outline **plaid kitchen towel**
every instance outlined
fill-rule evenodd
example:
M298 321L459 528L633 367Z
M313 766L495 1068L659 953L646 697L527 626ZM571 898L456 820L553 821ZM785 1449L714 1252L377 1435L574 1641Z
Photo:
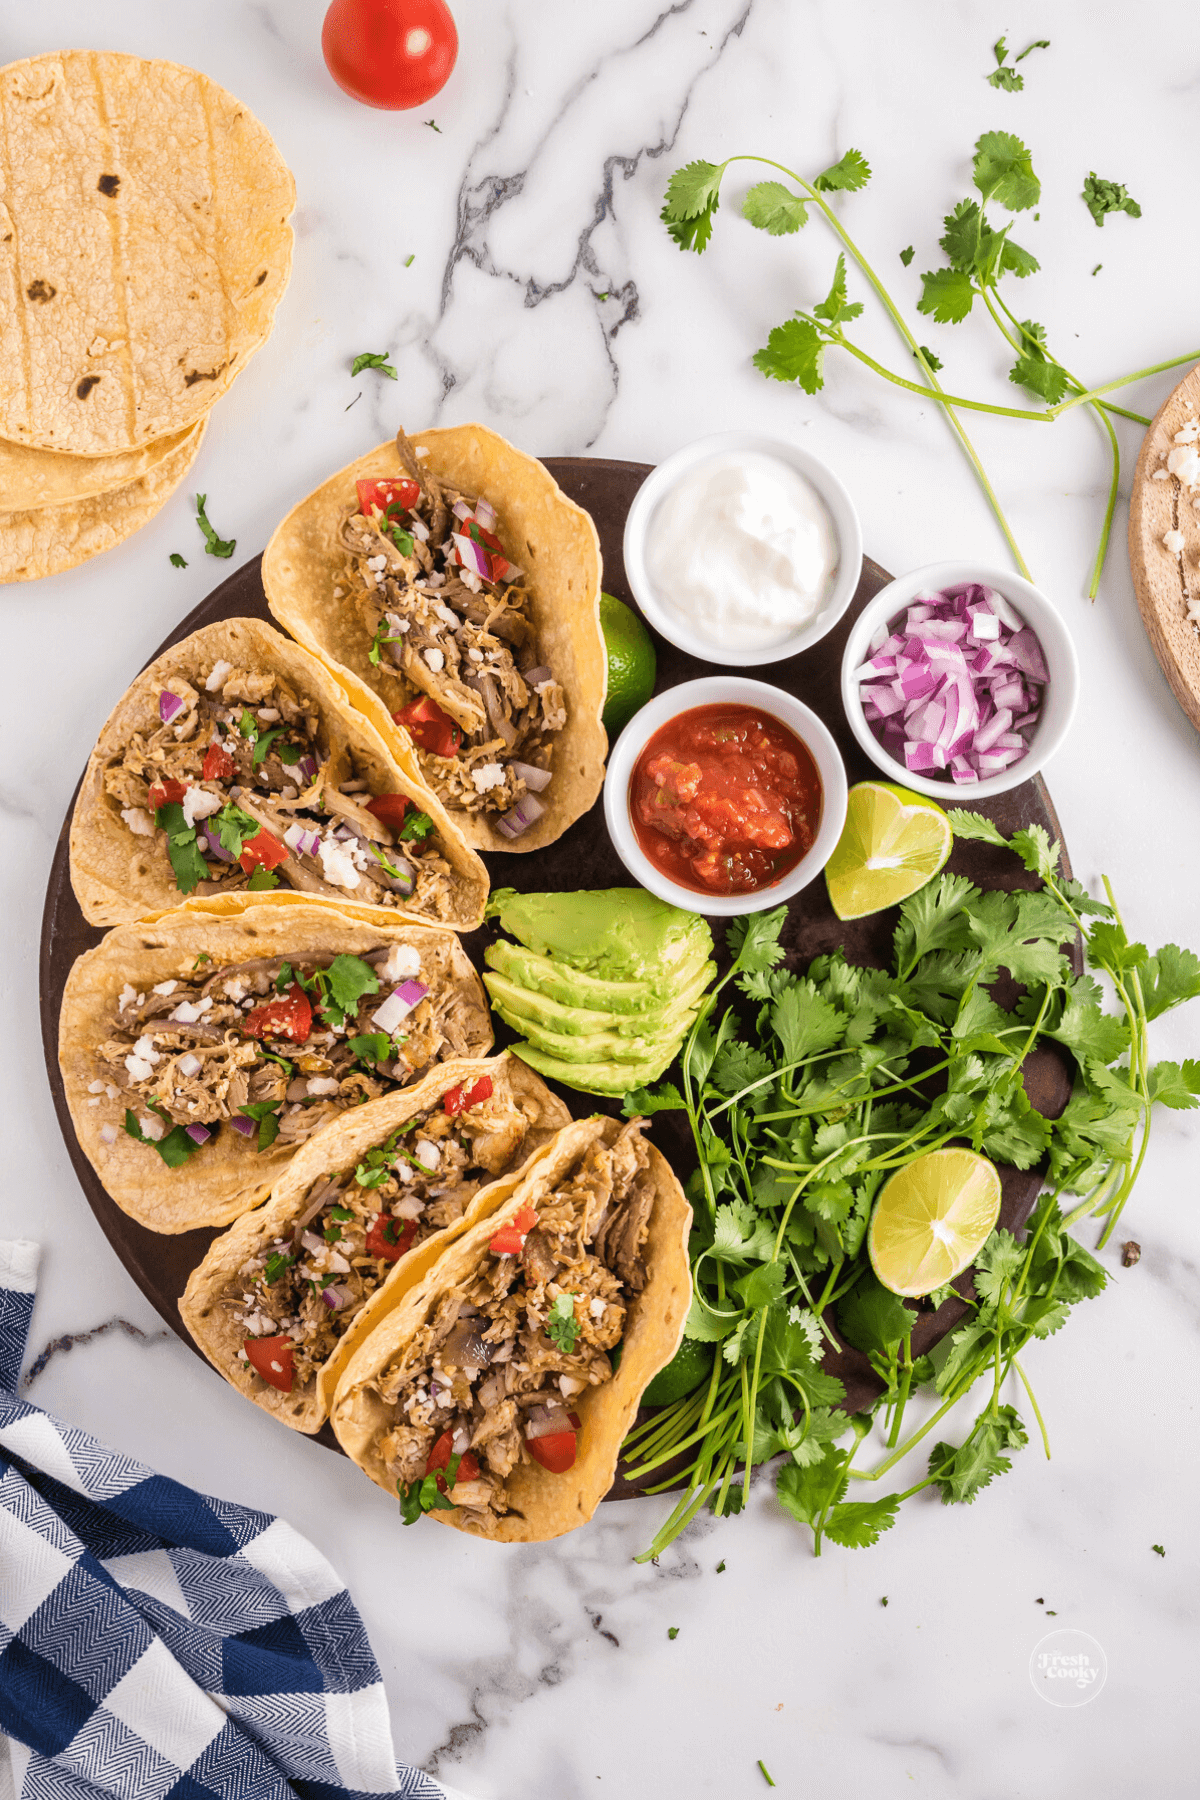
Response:
M0 1800L95 1800L99 1793L144 1800L351 1800L360 1794L402 1800L443 1800L445 1789L415 1767L397 1767L382 1681L360 1617L332 1567L283 1520L193 1491L109 1449L16 1397L15 1392L33 1308L39 1247L30 1242L0 1242Z

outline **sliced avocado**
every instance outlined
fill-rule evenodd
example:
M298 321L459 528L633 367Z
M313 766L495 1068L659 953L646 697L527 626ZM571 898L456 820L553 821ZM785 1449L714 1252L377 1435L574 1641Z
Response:
M687 961L699 942L706 959L712 950L711 932L699 914L670 906L640 887L603 890L520 894L510 888L493 892L486 916L499 918L502 928L539 955L550 957L610 980L660 980Z
M714 963L703 964L692 982L665 1006L649 1006L637 1012L599 1011L576 1005L561 1004L544 993L528 990L503 974L489 971L483 977L494 1004L505 1007L507 1013L546 1030L571 1036L610 1033L627 1038L653 1038L656 1042L670 1035L681 1037L694 1017L695 1006L716 971Z
M708 961L709 947L698 934L688 942L687 956L668 970L633 981L609 980L500 938L485 951L485 963L525 990L541 993L563 1005L609 1013L638 1012L651 1003L670 1001L683 985L690 983L702 968L714 969Z
M581 1091L610 1097L621 1096L636 1088L657 1080L670 1065L674 1053L667 1053L635 1063L598 1062L594 1063L569 1063L547 1054L526 1043L512 1045L512 1053L545 1077Z
M674 1056L682 1039L682 1033L674 1030L657 1036L653 1031L643 1036L623 1037L609 1031L572 1035L550 1031L533 1020L512 1013L493 996L493 1009L509 1025L537 1048L565 1063L613 1062L632 1062L655 1056L661 1052Z

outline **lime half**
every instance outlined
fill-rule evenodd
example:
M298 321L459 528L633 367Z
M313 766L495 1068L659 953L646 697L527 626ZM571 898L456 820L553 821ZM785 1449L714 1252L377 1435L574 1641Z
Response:
M880 1192L868 1230L869 1259L881 1284L904 1298L924 1296L959 1274L971 1264L994 1228L1000 1210L1001 1192L999 1173L990 1161L966 1149L948 1148L926 1153L892 1175Z
M840 919L849 920L872 914L901 901L926 884L944 865L952 849L953 835L947 816L936 802L894 784L870 781L857 784L849 790L845 828L824 871L832 908Z
M634 714L651 698L656 678L656 655L650 635L640 617L616 597L602 591L600 602L600 621L607 653L607 690L602 722L610 738L615 738Z

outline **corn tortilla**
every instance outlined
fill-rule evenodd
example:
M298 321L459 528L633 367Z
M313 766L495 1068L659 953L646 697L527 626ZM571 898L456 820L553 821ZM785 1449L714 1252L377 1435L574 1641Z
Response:
M562 493L545 466L480 425L425 430L411 439L416 449L429 452L424 464L442 483L493 503L506 554L524 570L532 593L527 614L536 629L540 655L564 690L568 721L555 736L545 813L516 839L506 838L484 814L453 813L467 842L477 849L524 853L551 844L595 803L603 781L607 742L601 719L606 694L607 660L599 618L601 565L598 536L590 516ZM395 441L387 441L339 472L297 505L276 530L263 557L262 579L272 613L301 643L332 665L354 704L370 718L402 764L421 779L420 764L408 733L394 722L379 689L379 677L367 657L372 642L360 619L335 599L333 592L346 557L337 540L343 514L355 501L356 480L406 475Z
M449 916L429 921L471 930L481 922L489 884L483 863L467 847L437 798L400 766L369 720L351 707L344 689L321 661L256 618L242 618L211 624L173 646L140 674L109 716L88 762L70 824L70 878L81 909L90 923L105 926L128 922L196 901L211 910L211 903L240 898L243 890L224 891L218 883L202 883L189 899L178 892L161 833L153 839L134 835L121 820L119 802L103 788L106 769L120 760L133 733L160 730L159 695L169 678L179 675L196 686L221 659L238 668L279 672L317 713L336 767L353 753L356 768L375 793L403 793L433 819L442 853L453 869ZM423 916L414 907L359 906L355 911L365 917ZM278 872L289 883L296 865L290 857ZM325 896L341 904L341 894Z
M0 512L28 511L66 505L130 484L156 468L184 442L192 428L161 438L138 450L106 456L84 457L30 448L0 439Z
M447 1061L413 1087L352 1110L301 1147L261 1208L243 1215L214 1243L190 1277L179 1307L188 1331L218 1373L259 1406L298 1431L315 1432L324 1424L340 1375L357 1348L426 1273L444 1249L505 1201L521 1178L521 1173L571 1118L566 1106L521 1062L504 1055L491 1059ZM538 1116L520 1148L515 1166L481 1185L461 1219L439 1230L400 1259L358 1315L310 1388L283 1393L243 1367L237 1355L245 1336L220 1301L247 1260L292 1231L315 1182L348 1169L415 1115L433 1107L451 1087L468 1084L484 1076L491 1078L494 1090L536 1109Z
M202 74L171 62L108 52L65 51L25 59L0 70L0 436L15 444L92 456L125 453L185 428L202 417L266 339L290 271L294 182L268 132L238 100Z
M188 431L167 456L136 479L120 487L83 498L33 510L0 512L0 584L36 579L65 572L122 543L155 516L176 489L197 456L207 423L203 420Z
M611 1381L588 1389L571 1403L582 1419L576 1465L557 1476L532 1461L521 1461L506 1479L509 1509L488 1535L495 1542L541 1542L560 1535L589 1520L613 1481L621 1446L648 1383L673 1356L681 1340L692 1295L687 1244L692 1214L681 1186L662 1153L648 1145L657 1192L644 1253L649 1280L641 1294L630 1296L620 1364ZM395 1494L377 1446L393 1415L370 1386L428 1321L445 1292L464 1285L489 1255L489 1241L526 1203L535 1206L565 1178L592 1142L601 1136L610 1143L618 1132L615 1120L593 1119L568 1125L522 1178L506 1201L451 1245L357 1350L339 1380L331 1411L334 1430L346 1453L385 1491ZM428 1516L457 1529L465 1529L459 1509L436 1510Z
M370 919L354 918L329 903L291 894L291 904L262 896L233 916L187 908L166 912L153 921L116 927L74 963L64 988L59 1031L59 1061L66 1099L79 1143L115 1204L152 1231L173 1233L226 1224L262 1201L299 1148L278 1143L261 1153L230 1129L222 1129L180 1169L169 1169L152 1149L123 1132L124 1096L92 1106L89 1084L112 1073L95 1053L107 1037L117 997L127 982L146 992L158 982L189 977L202 951L211 958L211 972L257 957L298 956L308 953L357 955L395 943L418 945L428 986L448 984L462 995L472 1055L485 1055L493 1041L486 1001L478 976L453 932L373 912ZM116 1142L107 1145L100 1134L106 1125L117 1127Z

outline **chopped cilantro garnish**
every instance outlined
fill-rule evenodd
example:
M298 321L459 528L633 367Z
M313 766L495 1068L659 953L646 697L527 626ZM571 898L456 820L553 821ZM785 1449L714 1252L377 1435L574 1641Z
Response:
M286 732L286 727L279 726L257 733L252 759L252 766L256 768L260 766L270 750L272 743Z
M259 1053L261 1057L279 1065L290 1077L294 1069L294 1064L284 1057L268 1049L264 1045L260 1045Z
M353 1036L346 1039L347 1045L357 1060L364 1062L369 1060L378 1064L389 1060L393 1049L391 1038L386 1034L381 1032Z
M197 842L197 827L188 825L179 802L171 802L159 807L155 814L156 824L166 832L168 853L178 889L185 894L191 893L200 881L208 878L209 870Z
M272 1284L277 1281L294 1262L293 1254L274 1252L268 1256L264 1271L264 1276L267 1283Z
M280 1124L277 1115L282 1102L259 1102L244 1105L241 1109L242 1115L257 1121L259 1126L257 1145L258 1152L262 1153L272 1145L279 1134Z
M193 965L193 971L202 965L212 961L211 954L205 951L201 951L197 956Z
M351 1221L355 1215L351 1208L339 1205L335 1205L328 1208L331 1219L344 1222Z
M221 847L236 859L240 856L244 844L257 835L261 828L260 822L230 801L209 822L215 830Z
M1151 1547L1152 1551L1161 1558L1165 1557L1165 1547L1159 1544L1153 1544Z
M423 839L434 830L434 822L429 814L422 812L410 811L406 816L397 833L398 838L403 841L418 841Z
M415 253L411 253L406 259L404 265L406 268L411 266L415 259Z
M390 353L360 353L354 357L351 369L352 377L356 376L364 369L375 369L391 379L398 379L397 371L388 359Z
M197 494L195 497L197 510L197 521L206 541L206 553L219 558L230 558L236 547L236 540L224 540L219 537L208 520L205 511L206 495Z
M766 1767L763 1759L757 1759L757 1765L767 1783L771 1787L775 1787L776 1784Z
M678 1637L680 1628L674 1626L669 1628L668 1627L667 1635L669 1640L673 1641Z
M126 1109L123 1129L134 1139L151 1147L157 1152L168 1167L175 1168L183 1165L200 1146L189 1136L183 1127L178 1125L157 1140L147 1137L133 1112ZM151 1104L151 1109L166 1117L161 1107Z
M452 1510L452 1503L439 1485L439 1472L433 1472L406 1485L397 1481L402 1523L407 1526L416 1523L422 1515L436 1509ZM442 1477L447 1488L455 1486L461 1456L453 1456Z
M280 883L280 875L258 864L253 870L246 887L250 892L269 890L278 887Z
M259 732L259 725L257 719L244 705L235 728L241 736L252 742L257 739Z
M375 1146L368 1150L362 1162L357 1165L355 1173L356 1184L364 1188L373 1189L382 1185L389 1177L392 1169L398 1161L403 1161L423 1173L429 1173L418 1159L403 1147L399 1140L415 1128L411 1124L397 1128L384 1144Z
M547 1318L546 1331L551 1340L559 1350L568 1355L573 1352L580 1328L575 1315L574 1296L564 1293L556 1297Z
M423 122L428 127L432 129L439 134L441 134L441 128L436 124L435 120L432 118Z
M409 883L411 892L411 876L407 876L391 862L378 845L371 843L367 846L371 852L380 863L385 872L395 880Z
M334 959L327 969L314 970L314 977L321 994L320 1008L325 1017L335 1025L343 1024L347 1013L353 1010L361 997L378 991L380 983L372 968L360 958L344 954Z
M181 554L176 552L170 554L169 561L172 566L181 569L185 568L189 565L186 560Z
M1092 170L1085 179L1082 197L1096 225L1102 228L1106 216L1116 213L1125 213L1134 218L1141 218L1141 206L1130 196L1124 185L1099 177Z

